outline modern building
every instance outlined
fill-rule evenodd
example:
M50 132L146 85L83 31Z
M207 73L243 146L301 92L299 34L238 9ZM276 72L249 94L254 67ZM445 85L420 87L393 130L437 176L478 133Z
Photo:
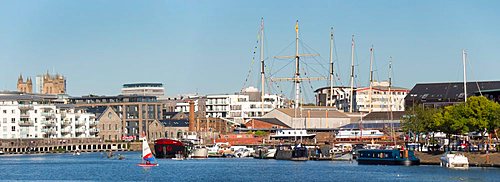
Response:
M85 138L94 137L99 133L95 128L98 121L95 119L95 115L76 108L72 105L60 104L52 103L57 99L56 96L19 93L14 92L6 93L0 93L0 117L1 121L0 138L4 139L21 138Z
M400 87L389 87L389 82L373 82L373 83L370 95L370 87L364 87L356 88L353 94L354 99L353 108L353 112L378 112L399 111L404 111L405 107L405 98L409 91L408 89ZM324 87L316 90L316 102L317 106L329 106L331 104L340 111L348 112L350 108L350 87L333 87L333 99L330 101L330 87Z
M124 84L122 88L121 93L123 95L130 95L149 96L155 96L159 98L164 97L165 93L165 91L162 83L130 83L128 84Z
M333 97L330 97L331 94L330 87L323 87L316 90L315 91L316 101L316 105L319 106L332 106L336 108L337 110L345 112L349 112L350 106L350 99L351 89L350 87L338 86L334 86L333 89ZM353 112L357 111L357 104L356 100L354 100L353 105ZM356 98L356 93L354 90L353 94L353 98Z
M250 118L261 117L274 109L279 108L285 108L285 99L280 95L264 94L264 102L262 102L261 97L261 93L257 89L253 87L249 87L236 94L207 95L205 104L207 117L220 118L233 118L240 119L243 125L243 118Z
M480 81L476 82L467 82L467 95L464 91L464 82L452 82L430 83L419 83L414 86L409 93L405 98L405 102L407 108L418 105L422 105L426 107L441 107L458 103L461 103L465 101L465 95L468 97L473 96L477 96L482 95L486 97L491 100L498 102L500 101L500 81Z
M76 97L70 98L70 102L80 108L94 109L111 107L118 115L121 119L122 124L121 129L122 132L120 138L125 137L132 137L139 138L143 133L147 135L149 123L155 120L160 120L162 117L162 104L158 102L156 96L125 95L111 96L97 96L92 95L88 96Z
M389 87L389 82L373 82L373 83L370 95L370 87L357 88L356 93L356 99L358 111L363 112L378 112L401 111L405 111L405 98L409 91L408 89L400 87Z

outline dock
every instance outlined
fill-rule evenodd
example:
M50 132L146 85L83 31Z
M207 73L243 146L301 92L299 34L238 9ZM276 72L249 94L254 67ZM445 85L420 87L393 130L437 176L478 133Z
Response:
M130 151L130 146L128 142L103 142L98 139L94 138L67 138L63 139L22 139L6 139L0 140L0 150L5 154L32 154L55 153L59 153L72 152L78 150L81 152L93 152L116 151Z

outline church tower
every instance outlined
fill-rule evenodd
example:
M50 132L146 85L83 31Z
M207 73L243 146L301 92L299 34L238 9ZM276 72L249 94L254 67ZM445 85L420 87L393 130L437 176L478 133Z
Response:
M18 79L17 86L17 90L20 92L29 93L33 93L32 87L33 89L33 84L31 78L28 78L25 83L24 80L22 76L22 74L21 73Z

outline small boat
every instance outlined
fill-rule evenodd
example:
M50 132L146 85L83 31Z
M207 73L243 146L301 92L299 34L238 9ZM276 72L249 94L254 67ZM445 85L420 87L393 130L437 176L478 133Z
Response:
M294 161L305 161L309 160L308 151L308 150L305 145L304 147L302 144L298 144L297 147L296 145L292 151L292 155L291 160Z
M81 153L79 147L77 146L73 154L74 155L80 155Z
M175 154L175 157L171 159L174 160L184 160L184 156L183 155L179 153L180 154Z
M358 164L362 164L385 165L407 165L405 166L414 165L420 165L420 160L415 156L413 151L403 150L393 150L371 149L363 149L357 151L358 153L357 160Z
M192 157L190 158L197 158L199 159L208 158L208 148L207 150L206 146L202 145L195 145L193 148L190 156Z
M156 159L155 158L152 153L146 138L144 136L142 144L142 158L144 161L144 163L139 163L138 166L145 167L152 167L160 165L157 163L150 163L152 162Z
M254 154L254 158L257 159L275 159L275 157L277 149L276 148L260 147L262 148L258 148Z
M469 162L467 157L460 153L453 153L447 152L441 157L440 158L441 162L440 163L441 166L449 168L458 169L468 169L469 167Z

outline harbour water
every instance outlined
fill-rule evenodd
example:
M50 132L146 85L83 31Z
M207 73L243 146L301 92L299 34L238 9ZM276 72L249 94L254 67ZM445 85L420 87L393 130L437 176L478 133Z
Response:
M262 160L250 158L215 158L198 160L194 159L182 161L159 159L159 167L145 168L135 165L141 161L139 152L124 152L120 154L125 156L125 160L109 159L102 153L83 153L77 157L71 154L12 155L8 156L0 156L0 180L79 180L102 181L441 181L498 181L500 177L500 168L477 168L473 167L468 170L453 170L442 168L438 166L381 166L359 165L355 162L333 161L314 161L300 162L277 160Z

